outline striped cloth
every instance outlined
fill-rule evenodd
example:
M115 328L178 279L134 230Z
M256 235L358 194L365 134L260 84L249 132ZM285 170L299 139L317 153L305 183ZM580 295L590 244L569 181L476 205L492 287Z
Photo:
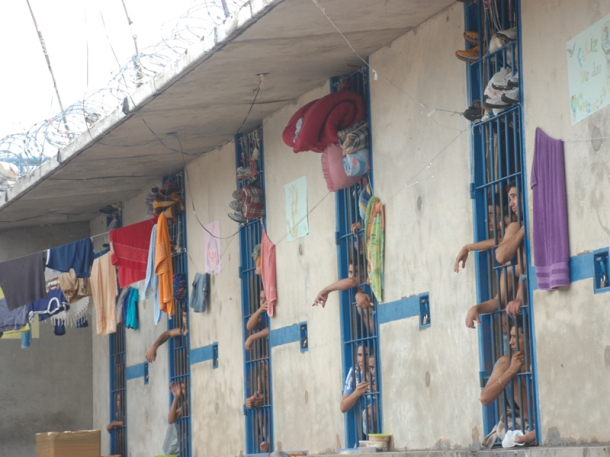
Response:
M369 142L368 121L361 121L348 128L338 132L339 143L343 151L343 155L352 154L369 146Z

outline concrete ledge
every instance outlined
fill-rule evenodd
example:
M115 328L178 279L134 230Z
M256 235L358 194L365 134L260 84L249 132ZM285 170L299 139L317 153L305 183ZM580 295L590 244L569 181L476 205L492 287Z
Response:
M610 457L610 446L604 446L545 447L534 447L505 449L499 448L486 451L478 451L466 449L462 450L432 450L410 451L395 451L379 453L350 454L361 457L571 457L575 456L590 457ZM325 454L317 457L326 457L337 456L337 454Z

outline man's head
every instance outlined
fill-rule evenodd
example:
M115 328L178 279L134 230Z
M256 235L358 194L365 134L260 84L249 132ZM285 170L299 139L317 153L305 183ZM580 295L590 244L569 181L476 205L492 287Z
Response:
M517 187L515 182L508 183L507 190L509 201L509 205L511 209L512 213L517 214L518 208L518 196Z
M261 289L259 297L259 302L260 306L261 306L265 305L267 301L266 296L265 290Z
M365 364L365 357L368 358L369 356L369 351L368 347L364 347L360 344L357 349L357 362L359 367L362 372L364 372L365 367L364 362Z
M500 211L500 207L497 203L495 206L489 203L488 208L488 227L489 231L493 236L493 233L497 231L499 233L501 228L502 216Z
M526 346L525 341L524 326L522 317L520 315L511 322L511 326L509 334L510 338L509 342L512 352L521 351L525 351Z
M348 278L358 278L359 271L358 266L352 262L352 263L349 264L348 271Z

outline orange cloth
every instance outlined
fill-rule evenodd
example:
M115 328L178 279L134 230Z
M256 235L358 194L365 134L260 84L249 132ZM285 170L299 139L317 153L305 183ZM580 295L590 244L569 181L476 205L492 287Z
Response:
M118 291L117 288L117 278L115 266L111 263L111 253L109 252L93 261L90 278L91 293L96 311L96 329L98 335L105 335L116 332L116 299Z
M168 223L165 213L161 213L158 218L157 227L155 266L155 273L158 277L160 310L171 316L175 314L175 309L173 293L173 268L170 237Z

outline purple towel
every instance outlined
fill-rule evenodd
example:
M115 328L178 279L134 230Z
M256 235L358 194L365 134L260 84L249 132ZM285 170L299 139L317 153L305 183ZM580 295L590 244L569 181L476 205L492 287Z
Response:
M535 149L531 177L531 186L533 194L533 229L534 259L539 290L549 290L570 284L568 225L563 141L549 138L541 129L537 127Z

